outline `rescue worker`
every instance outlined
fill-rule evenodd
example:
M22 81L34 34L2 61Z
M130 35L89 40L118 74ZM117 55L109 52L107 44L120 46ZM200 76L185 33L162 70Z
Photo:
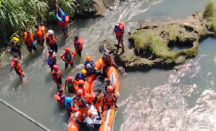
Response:
M49 53L47 55L47 62L51 69L51 73L53 69L54 64L55 66L56 64L56 56L55 52L52 51L54 50L49 50Z
M118 39L117 52L118 53L120 43L122 47L122 53L124 53L124 46L123 42L124 28L126 26L121 20L120 22L116 24L113 31L113 36L115 32L116 36L117 41Z
M75 79L76 81L83 80L85 80L83 81L87 80L87 71L84 69L81 70L81 71L76 74Z
M109 53L105 52L102 58L103 74L105 74L105 70L110 66L115 66L113 67L117 68L117 65L112 61L112 57L113 56L109 55Z
M61 58L65 63L65 68L67 68L70 63L71 68L73 65L73 60L74 60L76 56L76 52L72 51L70 53L70 51L69 47L66 47L65 50L65 52L60 56Z
M84 113L85 115L85 119L87 117L91 117L92 115L88 110L87 105L85 101L81 96L82 96L83 92L80 88L77 92L76 96L73 98L73 102L76 106L77 104L79 108L79 112L80 111L82 118ZM79 121L76 122L79 123Z
M86 61L84 62L85 70L87 71L87 75L96 74L100 74L100 70L99 72L95 65L90 56L86 56Z
M65 101L66 95L64 94L62 89L59 89L58 93L53 95L55 96L54 97L61 106L65 106Z
M116 106L116 101L117 99L114 93L113 92L114 89L113 86L109 85L107 88L107 93L104 95L103 106L104 109L104 105L114 105L115 103L115 107L118 108L117 104Z
M103 107L103 105L104 93L101 93L101 89L97 89L97 93L95 97L94 101L93 101L99 117L99 119L101 119L101 115L102 111L99 109Z
M57 43L56 42L58 41L56 37L55 38L53 30L48 30L48 33L46 33L46 41L48 50L50 50L50 49L57 53L58 49Z
M29 52L31 53L32 51L32 49L36 51L34 52L38 51L36 49L36 42L35 42L33 33L29 31L25 32L24 33L24 41L26 45Z
M84 80L79 80L78 82L78 86L75 87L76 92L77 91L81 89L82 89L83 92L82 97L86 96L86 93L84 88L85 82Z
M23 77L25 77L24 73L22 71L21 67L19 63L19 60L16 58L14 58L13 61L14 61L14 65L13 66L16 72L19 77L21 83L23 81Z
M54 65L53 68L52 75L53 79L56 83L59 89L60 88L61 88L62 81L62 77L65 78L65 77L61 71L59 70L59 66L58 65Z
M73 97L66 97L65 102L65 107L68 113L72 113L74 111L78 111L78 109L75 109L73 106Z
M69 37L67 27L67 25L69 21L69 16L64 13L60 7L56 4L56 17L58 20L59 27L61 27L63 32L65 33L63 34L67 37ZM59 11L61 16L59 18L58 12Z
M111 81L109 80L111 79L106 78L104 79L105 83L105 91L107 91L107 87L110 85L112 85ZM113 85L113 89L114 87L113 91L114 93L115 89L115 85Z
M67 86L69 92L73 92L75 89L76 84L77 86L77 81L74 80L72 76L68 76L66 81L65 82L65 89L64 87L65 91Z
M8 51L11 53L16 52L20 58L21 60L21 47L19 41L19 37L20 36L17 35L13 36L13 37L10 41L10 43L9 41L10 45L11 49L10 47Z
M75 49L77 54L81 57L81 55L83 44L83 39L81 37L77 36L75 36L74 39L74 47Z
M44 47L45 33L45 26L42 25L42 26L35 25L34 28L35 26L36 32L37 42L40 46Z

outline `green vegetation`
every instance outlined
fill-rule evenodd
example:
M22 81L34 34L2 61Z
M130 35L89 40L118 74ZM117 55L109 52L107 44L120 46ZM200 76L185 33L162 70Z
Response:
M205 11L203 15L204 18L208 20L207 27L208 25L208 28L216 32L216 1L214 0L208 0L206 4Z
M178 27L177 25L172 25L169 29L164 32L165 35L169 35L169 39L172 41L175 41L177 37L178 33L178 29L177 31Z
M43 22L44 21L54 21L56 20L55 15L55 4L57 3L62 8L65 13L71 16L78 13L82 12L87 9L94 9L93 6L93 1L91 0L0 0L0 28L2 32L1 31L0 41L1 45L0 46L6 46L2 44L9 40L10 36L14 33L20 34L28 28L32 28L34 24Z

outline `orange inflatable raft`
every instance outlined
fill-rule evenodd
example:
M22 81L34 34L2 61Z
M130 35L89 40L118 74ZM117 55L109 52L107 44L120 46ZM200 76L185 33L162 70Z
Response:
M99 126L99 131L111 131L114 120L115 109L115 105L111 105L105 106L103 111L102 114L102 119L100 120L98 119L99 117L97 113L97 111L93 104L91 104L93 99L91 100L89 100L88 108L94 116L94 117L93 121L94 125ZM111 66L105 70L107 77L108 78L112 81L110 82L115 85L115 95L118 96L119 92L119 87L120 83L119 82L119 78L118 73L115 67ZM70 118L68 126L67 131L79 131L79 129L80 125L76 123L76 120L80 121L83 117L79 115L81 114L77 112L72 114ZM93 80L95 79L96 75L91 75L87 80L85 83L85 87L84 87L87 94L96 96L95 95L94 92ZM100 70L102 66L102 59L100 59L95 62L95 66ZM83 120L82 123L86 123L86 120Z

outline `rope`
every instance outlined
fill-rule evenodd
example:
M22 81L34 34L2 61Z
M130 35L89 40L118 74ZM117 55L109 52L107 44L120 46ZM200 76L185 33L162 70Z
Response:
M46 127L32 118L19 110L8 103L2 99L0 97L0 102L2 103L16 112L30 121L42 129L46 131L52 131Z

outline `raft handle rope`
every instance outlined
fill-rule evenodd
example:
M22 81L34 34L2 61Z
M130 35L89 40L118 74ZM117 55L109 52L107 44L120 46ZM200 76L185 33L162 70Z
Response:
M42 129L46 131L52 131L46 127L32 118L19 110L19 109L16 108L2 99L0 97L0 102L13 110L22 116L27 119L31 122L36 125Z

